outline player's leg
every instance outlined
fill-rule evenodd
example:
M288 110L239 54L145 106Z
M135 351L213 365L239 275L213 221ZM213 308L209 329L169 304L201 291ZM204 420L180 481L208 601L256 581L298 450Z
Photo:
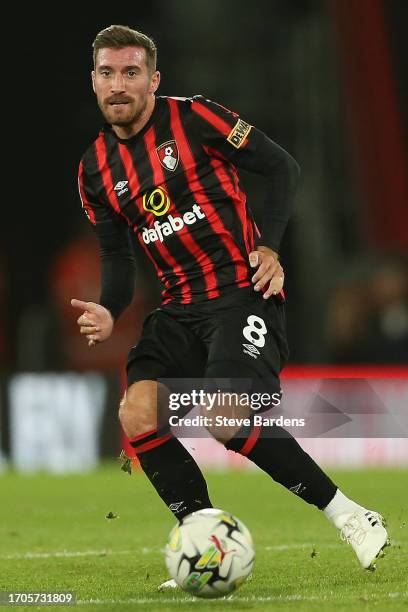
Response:
M335 496L337 488L333 482L304 450L290 433L278 426L253 425L253 414L250 410L245 413L241 412L239 406L234 408L232 413L230 406L225 404L221 408L217 407L217 417L220 413L227 417L247 418L250 424L242 427L235 425L222 427L215 425L208 427L210 433L228 449L247 457L276 481L308 503L315 505L320 509L325 508ZM238 362L218 361L207 368L206 373L207 380L216 379L218 388L223 387L220 381L229 379L227 373L233 371L235 380L252 380L253 386L247 389L249 393L260 393L255 374L252 368L247 368ZM279 387L262 385L263 393L278 394Z
M164 502L178 519L194 511L211 506L205 480L196 462L179 440L172 435L168 426L158 425L158 413L161 401L168 405L168 391L164 386L157 382L157 378L183 376L183 364L188 364L189 368L184 368L184 376L201 375L200 362L204 363L205 353L203 348L197 344L197 337L159 310L151 314L145 322L140 343L130 351L128 363L128 389L120 405L119 416L123 428L137 454L141 467Z
M240 430L225 443L226 448L247 457L275 480L310 504L317 506L340 532L341 538L351 544L363 568L371 569L375 561L385 547L390 544L384 521L381 515L362 506L349 498L341 491L289 433L282 428L276 427L249 426L246 431Z
M225 444L226 448L244 455L278 482L308 503L317 506L339 528L355 550L363 567L369 567L387 541L387 533L378 514L369 511L346 497L329 477L301 447L290 433L277 426L269 427L251 425L238 431L231 429L229 437L224 428L213 427L211 433ZM283 366L287 351L283 307L275 301L266 301L257 295L252 301L246 301L241 310L230 311L222 323L220 331L210 351L206 374L207 379L252 379L254 391L267 391L270 395L280 392L279 373ZM256 352L247 347L251 343Z
M211 506L205 480L196 462L179 440L173 436L168 428L158 429L157 424L158 404L164 399L168 392L164 387L155 381L142 380L132 384L128 389L121 403L119 417L123 428L138 457L141 467L163 501L178 519L194 511Z
M257 294L253 293L245 296L241 302L225 313L218 314L219 330L210 348L205 374L207 381L233 379L233 384L246 380L252 386L247 390L251 393L267 392L269 396L280 395L279 373L283 366L287 355L287 347L282 306L272 299L267 301ZM305 500L321 509L327 506L334 497L337 487L304 450L300 446L291 434L279 427L255 427L249 426L238 430L213 427L210 432L230 449L245 455L278 482ZM249 406L248 416L253 416L254 412ZM229 406L223 406L223 410L227 412Z

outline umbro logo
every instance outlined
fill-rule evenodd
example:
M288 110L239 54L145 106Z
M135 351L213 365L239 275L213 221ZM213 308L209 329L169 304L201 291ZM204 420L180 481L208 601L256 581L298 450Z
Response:
M117 193L118 196L120 196L129 191L128 187L125 186L128 185L128 181L120 181L115 185L114 189Z
M247 354L256 359L260 354L259 350L252 344L243 343L242 345L244 348L243 352L246 354Z
M172 503L168 506L171 511L175 513L179 512L182 510L184 510L185 509L180 507L184 504L184 499L183 501L177 502Z
M301 481L300 483L289 488L289 490L298 495L302 493L306 488L306 485L305 487Z

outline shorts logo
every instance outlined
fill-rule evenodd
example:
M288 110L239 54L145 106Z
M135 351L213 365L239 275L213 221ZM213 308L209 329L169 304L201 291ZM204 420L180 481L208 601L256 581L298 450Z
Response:
M156 150L159 160L162 166L166 169L173 172L175 171L178 165L179 159L179 153L177 144L175 140L171 140L164 143L157 147Z
M146 212L150 212L157 216L161 216L165 214L169 210L171 203L168 195L160 186L153 191L149 194L143 194L143 208Z
M244 348L243 352L246 354L247 354L256 359L260 353L259 351L254 345L246 343L241 344Z
M242 145L249 134L252 128L253 127L241 119L239 119L235 125L228 136L227 141L231 143L235 148L239 149Z

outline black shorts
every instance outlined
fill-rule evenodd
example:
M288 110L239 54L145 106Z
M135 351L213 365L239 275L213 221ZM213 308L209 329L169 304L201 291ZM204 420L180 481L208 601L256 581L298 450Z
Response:
M268 389L280 390L279 374L288 358L284 306L279 296L273 296L266 300L250 285L204 303L183 305L171 303L156 309L146 317L139 343L130 350L127 366L128 386L139 380L154 380L166 378L249 378L266 383Z

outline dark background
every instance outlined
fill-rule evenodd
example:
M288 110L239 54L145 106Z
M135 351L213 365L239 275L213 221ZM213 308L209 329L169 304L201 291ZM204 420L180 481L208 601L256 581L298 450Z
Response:
M119 11L86 5L94 14L86 15L81 5L53 5L53 9L24 10L4 25L10 37L3 51L6 67L3 94L3 151L7 169L3 184L3 215L0 259L1 291L0 369L43 370L119 366L129 346L136 341L142 318L161 296L149 262L140 257L136 301L124 332L118 345L107 346L111 361L100 362L84 348L70 349L76 313L69 310L70 284L61 282L61 266L70 279L94 265L91 252L97 244L81 210L76 184L77 165L85 149L95 137L102 121L89 83L92 66L91 43L99 30L111 24L126 24L153 37L158 46L158 67L163 76L159 94L185 96L201 93L240 113L244 119L262 129L297 159L303 172L296 200L296 211L285 236L281 256L286 273L288 328L293 363L408 363L408 180L407 175L408 43L405 31L408 4L403 0L255 0L252 4L239 0L208 1L159 0L123 6ZM244 174L250 203L259 219L263 182ZM98 299L83 278L81 299ZM76 244L75 257L68 254Z

